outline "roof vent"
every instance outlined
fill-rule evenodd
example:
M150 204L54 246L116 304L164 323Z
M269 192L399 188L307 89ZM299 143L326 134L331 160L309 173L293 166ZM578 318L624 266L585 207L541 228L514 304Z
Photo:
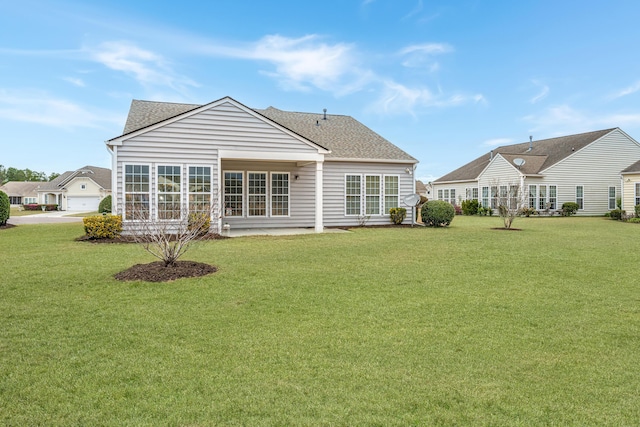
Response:
M529 147L527 151L531 151L533 147L532 146L532 136L530 136L530 138Z
M323 109L324 117L323 115L323 120L327 120L327 116L326 115L327 109L325 108Z
M491 150L490 153L490 160L494 159L493 158L493 150Z

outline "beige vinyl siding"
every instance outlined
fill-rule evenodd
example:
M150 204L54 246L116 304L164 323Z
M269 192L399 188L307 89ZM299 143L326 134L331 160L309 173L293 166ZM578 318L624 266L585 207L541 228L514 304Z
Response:
M631 140L621 130L617 129L553 166L542 172L545 183L558 185L558 208L565 202L575 202L576 196L576 186L582 185L584 189L584 209L578 211L578 215L601 215L609 211L608 203L609 187L612 186L616 187L616 196L621 195L621 184L620 173L635 159L640 159L640 145Z
M466 188L477 188L478 186L477 181L468 181L470 182L442 183L433 184L433 189L430 195L430 200L441 200L439 196L439 190L449 190L449 193L453 188L455 191L455 204L460 205L462 200L466 200Z
M414 193L414 177L406 172L406 168L413 169L413 164L365 163L330 161L325 161L324 166L323 180L324 186L323 196L324 227L339 226L359 226L358 218L354 216L346 216L345 211L345 175L350 174L373 175L394 175L399 177L399 206L407 208L408 213L404 223L411 224L410 209L402 203L402 199L406 196ZM372 215L366 223L368 225L387 225L391 223L389 215Z
M634 214L635 210L635 203L636 193L635 191L636 183L640 183L640 173L636 174L627 174L623 175L623 180L624 191L622 196L623 202L622 209L626 211L626 213L630 215Z
M521 174L507 161L502 156L497 155L494 159L479 177L478 183L480 188L484 186L490 187L493 185L521 185Z

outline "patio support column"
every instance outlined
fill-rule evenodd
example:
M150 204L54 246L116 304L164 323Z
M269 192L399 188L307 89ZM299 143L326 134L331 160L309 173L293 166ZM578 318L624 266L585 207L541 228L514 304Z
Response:
M319 233L323 232L323 161L316 161L316 180L315 178L316 187L315 196L316 194L315 211L315 232Z

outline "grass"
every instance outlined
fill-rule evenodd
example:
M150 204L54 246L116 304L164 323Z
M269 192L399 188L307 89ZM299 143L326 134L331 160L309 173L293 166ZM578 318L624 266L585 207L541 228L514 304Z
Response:
M215 275L160 284L115 281L112 276L134 264L153 260L136 245L100 245L72 240L82 234L82 224L30 225L0 230L0 408L0 425L564 425L635 425L640 418L640 294L637 287L640 226L596 218L522 218L513 223L523 231L498 231L500 218L457 217L449 229L358 229L350 233L273 237L251 237L198 243L184 258L218 265Z

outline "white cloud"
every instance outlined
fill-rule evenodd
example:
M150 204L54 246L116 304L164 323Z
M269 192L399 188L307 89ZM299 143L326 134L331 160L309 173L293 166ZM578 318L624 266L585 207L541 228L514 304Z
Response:
M125 118L120 116L89 108L64 99L51 97L49 94L38 91L27 90L23 92L12 90L0 89L0 119L22 122L32 123L65 129L82 128L97 128L116 125L121 126Z
M618 98L626 96L634 93L640 90L640 81L638 81L633 84L617 92L610 97L613 98Z
M548 86L536 80L532 80L532 83L537 86L540 87L540 92L536 95L530 99L530 104L534 104L538 102L547 97L549 90L550 90Z
M68 82L76 86L80 87L84 87L86 86L83 80L78 78L68 77L64 77L63 80Z
M438 62L433 60L433 56L451 52L454 50L450 45L443 43L425 43L427 44L415 45L411 45L404 48L399 51L399 55L406 57L402 62L402 65L409 68L428 68L432 73L438 70L440 66Z
M434 93L427 88L411 88L391 80L385 80L382 94L374 106L377 110L391 114L406 114L415 115L418 108L441 108L457 106L470 103L482 103L486 100L481 94L469 95L457 93L452 95L444 95L442 92Z
M578 133L608 128L627 126L640 126L640 113L616 113L600 114L597 112L588 112L577 110L567 105L560 105L548 108L537 114L534 114L523 117L523 120L529 122L534 126L530 131L541 131L548 134L555 135L565 135L574 133Z
M184 91L188 86L193 87L198 87L197 83L187 77L181 76L174 71L162 56L147 50L140 48L129 42L117 41L119 42L105 42L95 48L88 48L86 49L94 60L113 70L119 71L132 76L141 84L147 86L158 86L169 87L179 91Z

